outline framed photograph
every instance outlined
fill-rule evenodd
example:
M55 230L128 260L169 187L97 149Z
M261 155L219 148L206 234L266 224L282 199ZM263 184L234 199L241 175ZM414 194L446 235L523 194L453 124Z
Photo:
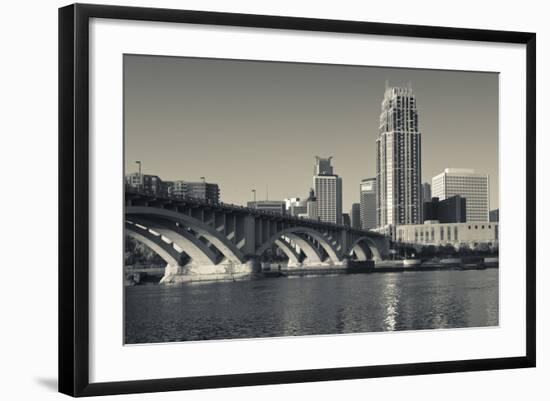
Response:
M535 363L535 33L209 12L76 4L59 9L59 391L74 396L84 396L533 367Z

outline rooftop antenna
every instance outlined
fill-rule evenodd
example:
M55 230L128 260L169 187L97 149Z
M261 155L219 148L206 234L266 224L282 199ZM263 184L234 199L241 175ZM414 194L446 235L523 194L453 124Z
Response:
M268 197L268 184L266 184L266 201L269 200Z

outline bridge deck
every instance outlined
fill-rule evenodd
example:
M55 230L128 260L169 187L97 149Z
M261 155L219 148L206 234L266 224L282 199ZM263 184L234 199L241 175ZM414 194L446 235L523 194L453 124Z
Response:
M137 205L145 202L149 206L165 207L176 206L196 207L228 213L239 213L261 217L272 220L305 224L310 227L324 228L329 227L336 229L345 230L359 235L363 234L372 237L386 237L382 234L378 233L369 230L357 229L347 226L311 219L288 215L284 215L273 212L262 211L244 206L231 204L220 202L213 202L195 198L187 197L182 198L178 197L162 196L126 189L125 194L126 206Z

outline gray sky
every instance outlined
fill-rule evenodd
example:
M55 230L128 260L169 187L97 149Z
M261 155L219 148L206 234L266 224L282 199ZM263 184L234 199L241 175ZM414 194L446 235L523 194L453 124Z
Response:
M498 74L353 66L124 55L125 172L136 172L135 160L142 160L144 173L157 175L166 180L180 179L198 181L201 176L220 185L221 198L223 202L243 204L252 198L251 189L257 189L258 199L265 199L268 184L270 199L281 200L286 197L306 197L312 184L314 156L333 156L334 172L342 177L344 212L348 212L352 203L359 202L359 181L375 175L375 141L377 137L380 108L386 80L393 86L405 86L410 82L416 95L419 112L419 127L422 134L422 180L431 183L431 178L447 167L474 168L477 172L490 175L490 208L498 208Z

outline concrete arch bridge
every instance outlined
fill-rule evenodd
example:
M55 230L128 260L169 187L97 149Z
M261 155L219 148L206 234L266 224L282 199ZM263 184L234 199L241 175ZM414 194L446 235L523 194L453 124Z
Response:
M261 269L260 262L267 252L283 253L288 260L286 268L333 267L346 267L349 260L380 260L388 254L389 239L380 234L365 230L357 230L346 226L259 211L249 208L219 203L215 204L195 199L162 198L127 191L125 195L125 233L156 252L166 263L165 275L161 282L172 283L192 280L233 279L248 276Z

